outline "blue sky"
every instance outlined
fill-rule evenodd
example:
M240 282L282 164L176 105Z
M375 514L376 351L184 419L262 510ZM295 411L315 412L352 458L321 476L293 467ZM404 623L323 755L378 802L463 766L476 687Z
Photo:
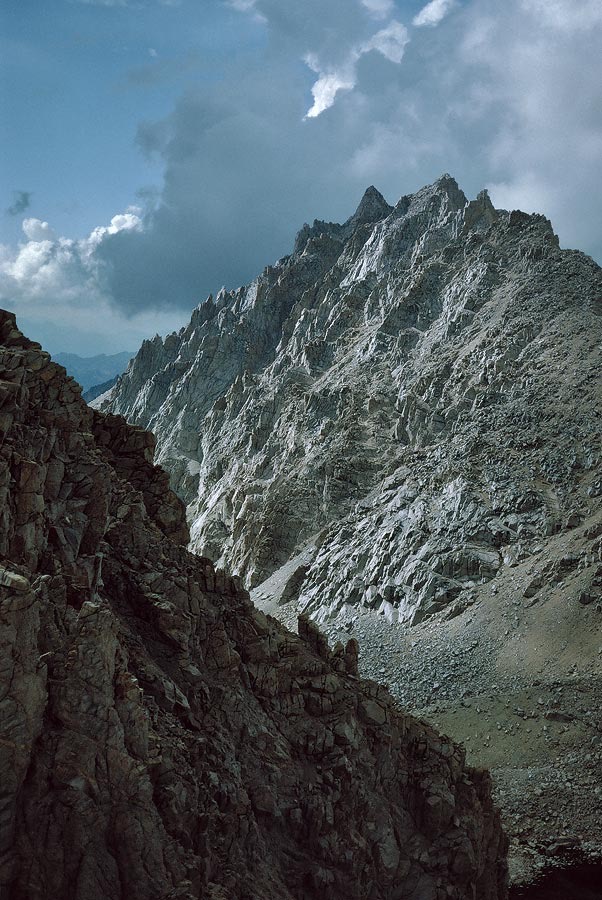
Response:
M17 0L2 4L0 12L1 113L9 132L0 152L0 304L16 311L23 328L53 351L66 350L88 354L135 348L143 337L179 327L208 292L249 280L270 262L289 251L296 229L313 217L342 220L352 212L366 186L374 183L390 202L449 170L470 196L487 185L496 205L547 213L565 246L578 247L602 260L602 4L597 0L436 0L132 0Z
M229 6L210 2L189 2L179 6L157 3L114 5L73 0L11 0L2 4L0 40L2 116L14 138L2 148L2 180L5 191L28 189L33 193L31 211L51 220L58 232L78 236L107 221L127 203L136 201L136 191L145 185L161 185L161 167L143 156L135 142L139 122L168 115L180 93L189 85L209 85L223 76L224 63L231 55L255 52L265 42L263 32ZM2 238L19 236L21 222L2 219Z

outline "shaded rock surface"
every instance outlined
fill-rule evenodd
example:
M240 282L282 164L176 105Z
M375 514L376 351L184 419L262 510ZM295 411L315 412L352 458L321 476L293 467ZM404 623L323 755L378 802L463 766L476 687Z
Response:
M358 677L358 646L354 639L330 649L324 635L304 616L296 636L255 608L237 580L184 548L188 538L183 505L168 491L164 472L153 465L153 437L116 417L95 413L81 400L79 386L35 344L21 335L11 314L0 311L0 888L3 900L202 898L239 900L332 898L497 900L506 896L505 840L491 801L488 774L465 766L463 750L425 724L401 713L384 687Z

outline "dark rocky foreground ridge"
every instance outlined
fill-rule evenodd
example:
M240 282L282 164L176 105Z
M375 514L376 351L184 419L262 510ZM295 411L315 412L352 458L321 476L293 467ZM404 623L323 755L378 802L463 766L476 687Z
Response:
M115 417L98 414L83 403L78 386L35 344L23 337L10 313L0 312L0 888L3 900L197 898L236 900L339 898L363 900L499 900L506 896L505 840L492 804L488 774L465 767L463 751L430 727L402 713L384 688L357 677L357 644L330 648L307 619L296 636L256 609L236 580L184 548L188 537L182 505L167 488L167 476L152 464L153 437Z

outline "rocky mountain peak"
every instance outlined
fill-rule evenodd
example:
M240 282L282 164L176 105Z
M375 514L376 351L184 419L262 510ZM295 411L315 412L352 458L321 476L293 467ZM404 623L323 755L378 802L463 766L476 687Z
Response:
M369 186L366 190L354 214L349 218L345 224L349 226L356 227L359 225L370 224L377 222L389 215L394 208L388 204L380 192L373 186Z
M592 804L588 778L600 780L600 746L589 751L587 718L565 720L571 739L541 719L527 743L499 692L535 718L562 686L567 708L580 707L579 690L591 691L584 717L600 703L600 613L602 609L602 403L600 385L602 333L602 269L583 253L563 250L545 216L495 209L486 191L468 201L452 177L442 179L402 198L386 216L352 230L319 222L306 229L298 250L230 298L243 313L189 327L179 345L187 366L147 366L142 384L125 375L106 407L157 432L159 454L188 510L192 547L211 555L241 575L259 607L291 624L303 612L335 638L357 635L369 649L360 659L360 670L389 680L399 699L434 711L448 704L447 726L470 745L474 758L495 766L516 842L525 841L524 808L539 808L538 842L562 822L579 821L584 842L600 847L599 810ZM540 772L552 765L549 788L535 795L531 766L537 757ZM480 695L476 709L490 711L484 720L466 708L466 692ZM527 700L540 678L547 687ZM570 795L551 786L571 783ZM576 666L584 681L576 687Z
M449 216L462 210L468 202L465 195L456 182L450 175L444 174L432 184L426 186L409 196L402 197L396 206L396 212L408 219L415 219L419 221L424 231L433 226L444 222Z
M467 202L463 210L464 228L467 231L480 227L482 227L486 229L498 219L499 214L495 209L491 201L488 191L485 189L478 193L476 199Z
M574 475L565 483L556 462L562 428L512 465L501 446L519 446L527 429L545 428L558 386L548 362L548 347L583 366L578 335L598 335L601 323L582 299L599 293L600 269L580 254L561 251L545 217L495 211L486 190L469 202L451 175L401 199L393 211L376 190L369 187L356 213L343 225L317 220L300 232L293 255L225 299L223 310L215 317L194 318L162 360L122 379L105 407L157 431L159 454L188 505L193 545L232 567L254 587L320 535L298 593L300 604L321 620L350 618L358 607L378 610L395 620L415 622L450 603L471 585L492 579L509 556L502 548L545 530L550 514L548 488L552 472L561 518L582 502ZM553 406L568 430L582 429L585 444L594 424L569 422L571 411ZM536 514L517 511L513 498L528 489ZM518 384L535 385L529 407ZM395 514L389 504L400 490L406 498ZM484 462L475 469L475 439ZM358 546L349 564L346 545ZM525 524L520 540L512 522ZM481 517L483 525L473 533L471 524Z

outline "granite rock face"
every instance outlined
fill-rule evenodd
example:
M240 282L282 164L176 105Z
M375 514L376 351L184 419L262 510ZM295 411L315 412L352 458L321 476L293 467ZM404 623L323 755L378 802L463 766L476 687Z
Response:
M221 900L340 900L428 900L500 900L506 896L505 840L491 802L488 774L465 767L463 750L425 725L401 713L384 687L358 677L358 646L353 640L332 650L313 622L302 616L296 636L256 609L238 581L188 551L183 505L167 490L165 473L152 464L153 438L115 416L102 416L81 401L79 386L35 344L21 335L11 314L0 311L0 889L3 900L198 898Z
M545 217L494 209L485 191L469 202L450 175L444 177L391 207L373 187L367 191L355 215L342 225L317 221L299 232L292 255L267 268L250 286L209 299L194 311L190 324L178 334L144 343L127 372L99 405L157 433L159 459L188 508L192 547L219 560L256 589L281 569L283 589L298 557L305 568L294 587L300 608L320 623L345 626L363 609L382 613L391 622L416 624L464 601L471 591L526 558L550 536L574 527L600 503L600 346L602 342L602 271L587 255L562 249Z

